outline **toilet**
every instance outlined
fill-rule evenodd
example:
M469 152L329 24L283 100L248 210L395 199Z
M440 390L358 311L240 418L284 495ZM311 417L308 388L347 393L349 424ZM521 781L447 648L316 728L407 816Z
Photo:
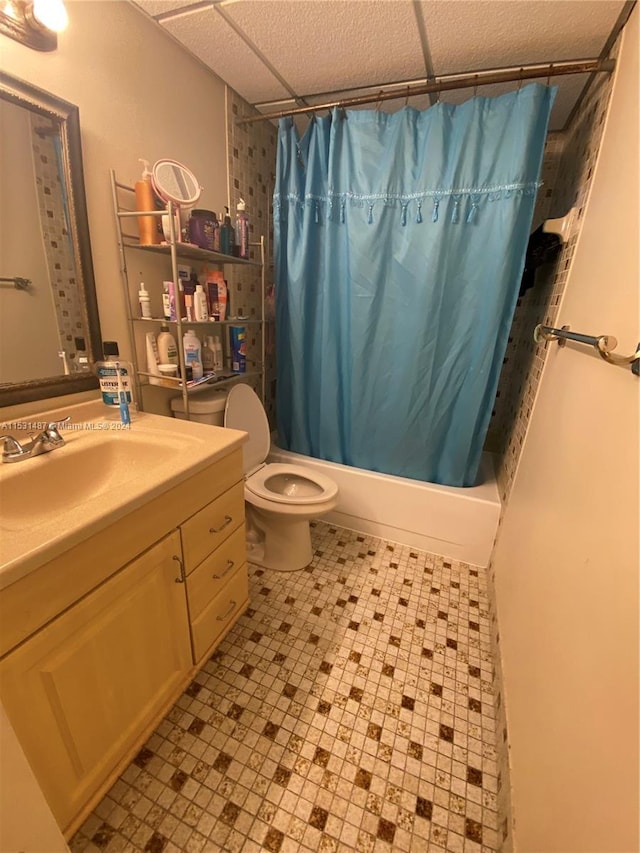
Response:
M226 395L221 391L205 392L190 397L190 411L193 420L245 431L250 436L243 446L245 485L244 491L247 525L247 548L249 561L261 566L282 571L296 571L310 564L312 555L309 520L322 516L337 506L338 486L333 480L304 466L266 462L270 447L270 431L266 414L258 395L247 384L236 384ZM185 417L182 398L176 398L171 404L175 417Z

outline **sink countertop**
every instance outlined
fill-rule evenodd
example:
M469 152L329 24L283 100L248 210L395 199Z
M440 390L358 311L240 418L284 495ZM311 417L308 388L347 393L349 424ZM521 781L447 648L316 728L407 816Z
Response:
M90 401L3 424L3 430L21 440L40 430L46 422L71 416L71 422L59 428L66 445L48 453L15 463L0 463L0 589L5 588L60 554L241 446L248 436L244 432L145 413L132 413L131 427L122 428L117 409L108 412L100 401ZM15 424L26 424L21 430Z

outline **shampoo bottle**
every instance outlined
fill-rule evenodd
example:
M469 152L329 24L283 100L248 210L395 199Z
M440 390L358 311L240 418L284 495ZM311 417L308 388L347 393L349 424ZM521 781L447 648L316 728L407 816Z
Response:
M108 407L118 409L120 408L120 391L124 392L126 402L129 406L133 400L132 388L133 372L131 365L119 358L119 349L116 341L103 341L104 360L96 362L96 372L99 380L103 403Z
M136 211L152 211L156 209L155 198L152 185L148 161L140 160L144 167L141 178L136 182L134 186L136 207ZM160 218L155 216L141 216L137 218L138 226L140 245L151 245L160 243L161 239L159 231Z
M178 365L179 361L176 340L169 330L167 325L162 324L160 332L157 339L157 345L159 364L173 364Z
M233 250L235 241L234 236L234 231L229 212L229 208L225 206L225 213L223 217L223 223L220 229L220 249L221 253L230 255L233 254Z
M198 283L195 288L195 293L193 297L195 318L196 321L208 321L209 319L207 301L207 297L202 285Z
M244 200L241 198L238 203L237 208L236 225L235 232L237 255L240 259L249 259L249 223Z

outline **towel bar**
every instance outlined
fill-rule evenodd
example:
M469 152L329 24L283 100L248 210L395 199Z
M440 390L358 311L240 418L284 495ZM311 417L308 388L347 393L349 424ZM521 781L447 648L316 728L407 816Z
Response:
M566 325L560 329L539 324L534 329L534 339L537 344L543 341L557 341L559 346L564 346L567 340L573 341L594 347L600 356L609 363L617 365L632 365L632 372L636 375L640 375L640 342L635 352L630 356L622 356L613 352L619 343L614 336L603 335L597 336L587 335L570 331L570 327Z

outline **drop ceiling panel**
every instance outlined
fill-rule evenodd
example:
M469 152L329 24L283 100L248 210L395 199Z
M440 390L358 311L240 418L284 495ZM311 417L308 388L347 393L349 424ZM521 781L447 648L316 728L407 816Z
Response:
M419 33L411 2L404 0L392 2L363 2L359 0L316 0L312 2L288 2L284 0L244 0L224 6L225 14L230 15L293 88L299 94L385 82L424 76L425 70Z
M332 93L309 98L309 103L331 101L365 93L360 87L376 88L405 79L422 80L427 75L416 10L424 26L434 74L439 75L489 68L599 56L624 5L622 0L415 0L240 0L223 0L188 11L194 0L138 0L137 4L152 16L176 10L177 16L158 23L250 103L260 103L264 113L295 105L295 98L316 93ZM588 78L584 75L551 78L559 88L550 123L551 129L561 130ZM443 99L458 104L473 95L472 89L443 93ZM479 93L488 96L511 90L514 84L479 88ZM430 102L428 96L415 97L408 103L417 108L426 108ZM402 100L384 102L381 108L390 112L402 106ZM280 101L270 109L264 103Z
M446 74L486 68L559 60L598 57L623 5L622 0L586 0L580 3L573 0L534 0L528 3L521 0L458 0L454 2L427 2L421 0L419 6L427 32L435 74Z
M193 5L194 0L141 0L137 4L149 15L154 16L175 10L179 10Z
M251 103L271 98L288 97L290 94L249 47L212 7L199 12L164 21L162 25L190 51L207 65L211 67L219 77Z

